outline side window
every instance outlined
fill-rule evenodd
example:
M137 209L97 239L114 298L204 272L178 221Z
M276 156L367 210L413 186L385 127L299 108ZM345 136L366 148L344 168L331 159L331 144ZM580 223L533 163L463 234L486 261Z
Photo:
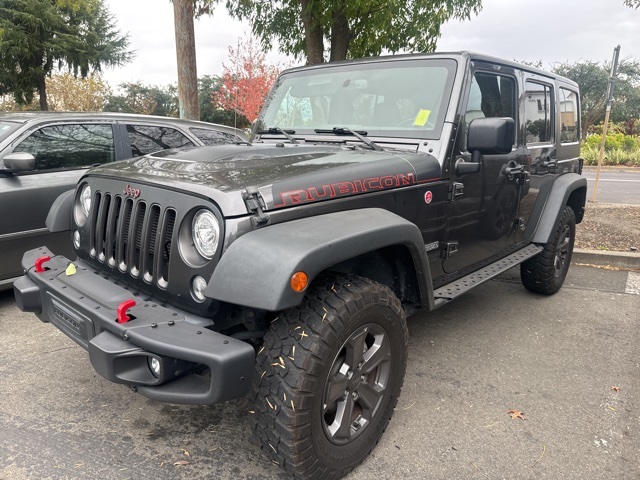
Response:
M527 144L536 143L549 143L554 141L554 113L552 87L548 85L527 81L526 84L525 105L526 139Z
M516 83L514 78L506 76L480 72L476 72L473 77L468 101L465 114L465 123L468 125L473 119L489 117L510 117L516 120Z
M194 146L194 145L187 137L177 130L169 127L134 125L127 125L128 136L132 151L133 157L149 154L160 150Z
M563 88L559 88L559 103L561 126L561 143L567 143L578 142L580 139L580 123L578 107L578 95L576 92Z
M46 126L37 130L15 147L14 152L24 152L32 154L36 160L36 170L65 169L70 169L86 167L96 164L114 161L114 147L112 125L70 124Z
M192 133L202 141L207 146L233 143L241 141L241 138L233 134L225 132L207 129L199 128L190 128L191 133Z

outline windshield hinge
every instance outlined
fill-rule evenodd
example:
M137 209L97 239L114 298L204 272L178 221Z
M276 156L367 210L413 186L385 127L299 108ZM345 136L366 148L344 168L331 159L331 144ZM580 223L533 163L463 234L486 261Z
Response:
M270 218L264 211L266 207L264 200L259 191L256 187L248 187L241 193L248 211L254 215L251 220L254 226L258 226L266 224Z

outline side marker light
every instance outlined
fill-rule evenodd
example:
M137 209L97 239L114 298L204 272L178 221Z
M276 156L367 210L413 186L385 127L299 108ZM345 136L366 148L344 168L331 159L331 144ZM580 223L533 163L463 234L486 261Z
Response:
M306 273L301 271L297 271L299 272L294 273L291 278L290 283L291 288L296 292L302 292L308 285L308 277Z

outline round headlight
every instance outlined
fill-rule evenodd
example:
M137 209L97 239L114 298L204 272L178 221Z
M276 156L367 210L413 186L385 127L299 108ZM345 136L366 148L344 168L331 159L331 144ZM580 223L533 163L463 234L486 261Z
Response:
M218 221L211 211L203 209L196 213L193 220L193 238L195 246L200 255L206 259L212 259L218 246L220 233L220 229Z
M92 194L91 189L89 185L83 185L80 195L80 204L82 211L87 218L91 208L91 200Z

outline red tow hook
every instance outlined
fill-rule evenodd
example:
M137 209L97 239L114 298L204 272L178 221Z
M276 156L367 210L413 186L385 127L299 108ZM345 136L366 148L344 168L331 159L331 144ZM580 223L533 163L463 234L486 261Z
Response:
M131 308L136 305L135 300L130 300L126 300L121 303L117 308L117 317L116 322L120 324L126 323L136 317L128 316L127 310Z
M46 271L46 269L47 268L43 267L43 264L51 260L51 256L43 256L36 259L35 264L35 272L41 273L42 272Z

